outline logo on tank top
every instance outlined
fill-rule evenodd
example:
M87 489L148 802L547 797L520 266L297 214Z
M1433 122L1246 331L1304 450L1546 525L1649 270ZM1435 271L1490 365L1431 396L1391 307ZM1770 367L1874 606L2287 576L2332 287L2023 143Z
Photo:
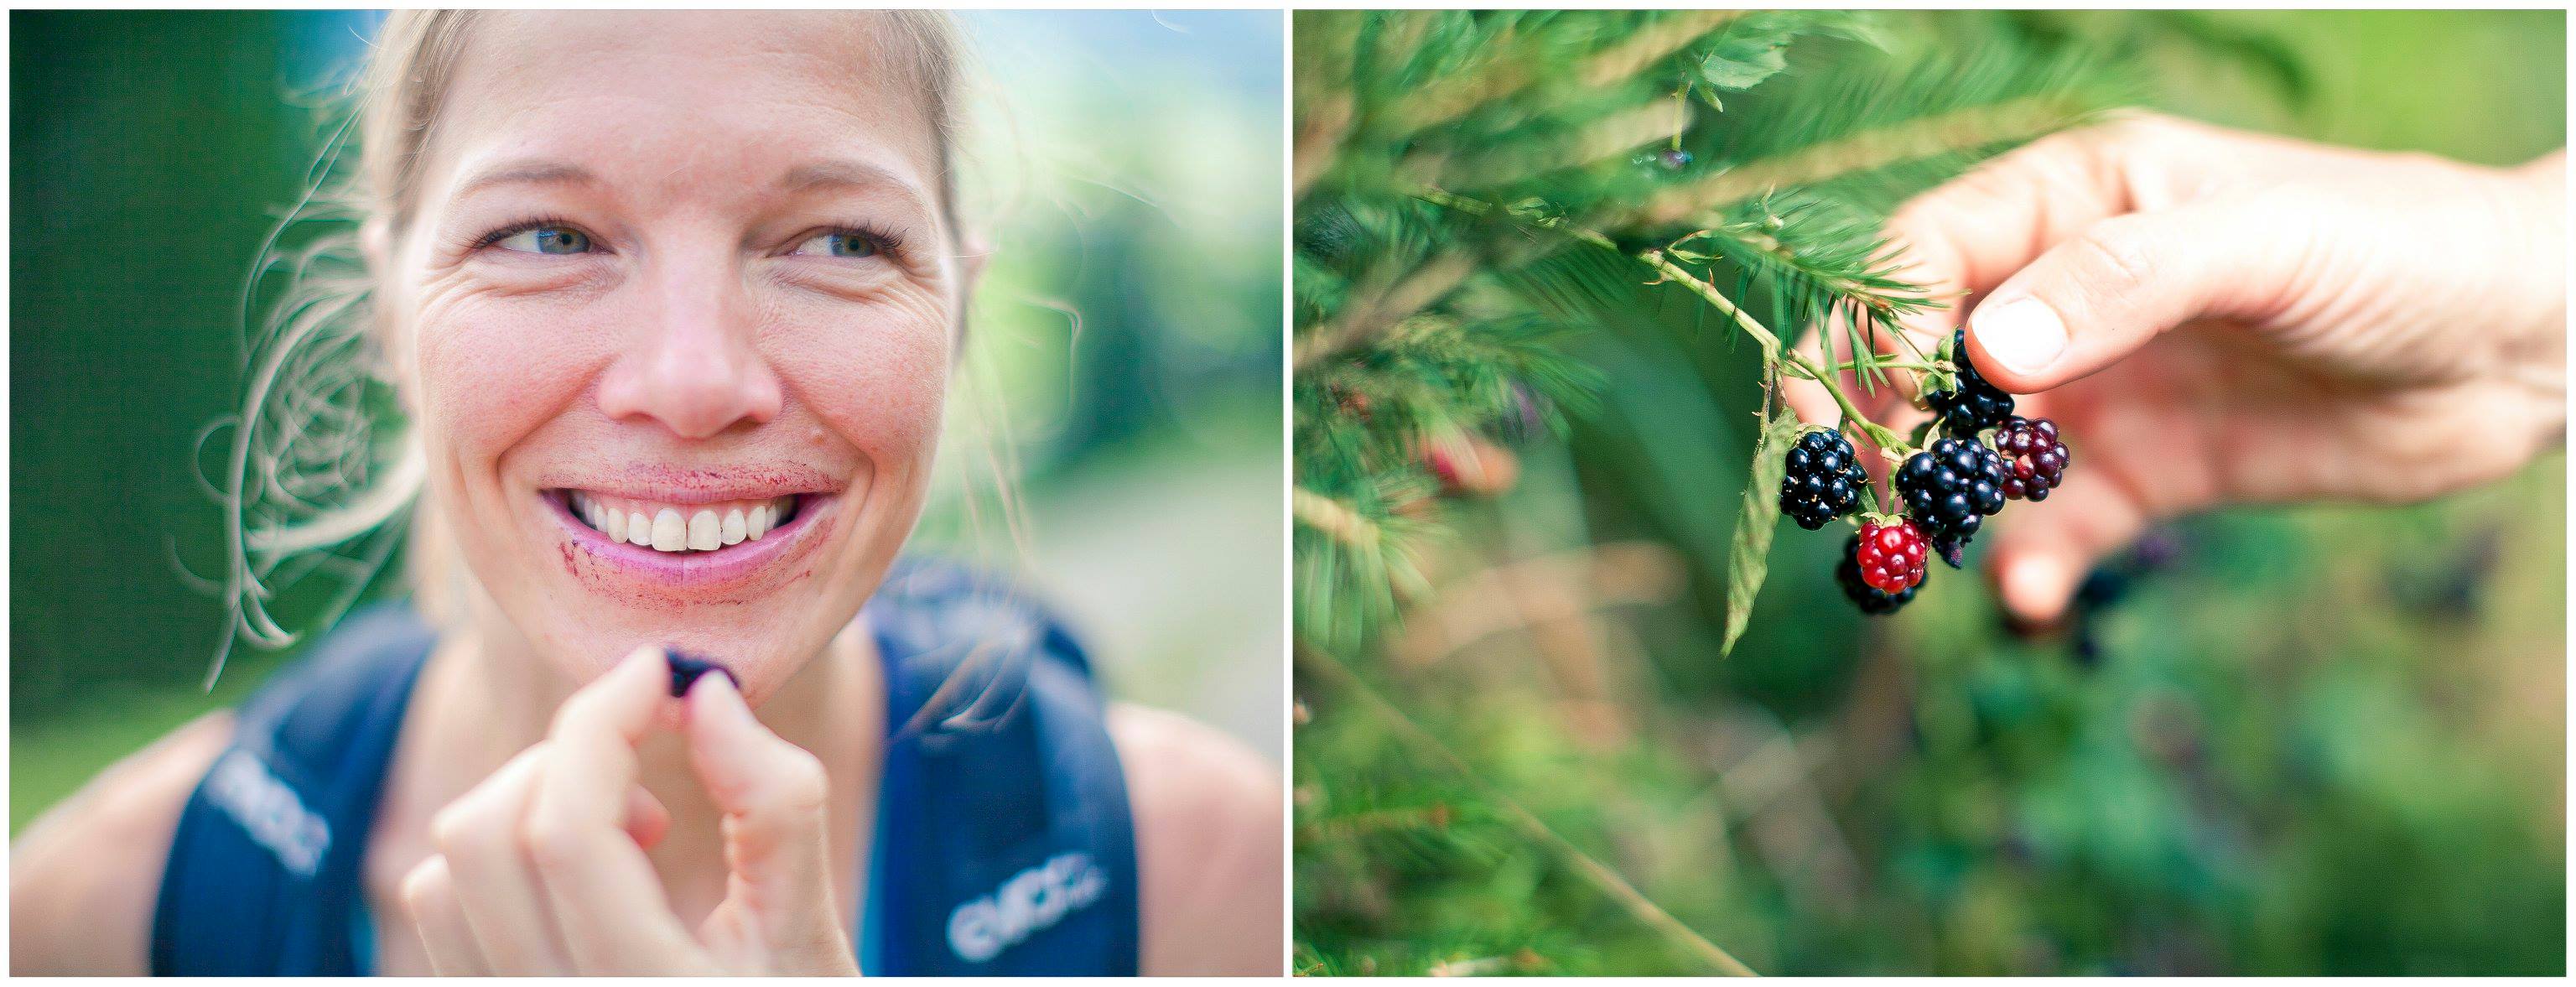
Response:
M955 908L948 923L948 939L954 954L968 962L983 962L1036 933L1054 925L1068 914L1096 902L1105 888L1106 876L1085 852L1071 852L1055 856L1043 864L1017 873L991 894L981 895Z
M228 751L210 772L207 792L212 802L234 819L256 843L269 851L286 869L305 879L312 877L332 838L325 820L305 807L292 788L276 777L254 754L238 748Z

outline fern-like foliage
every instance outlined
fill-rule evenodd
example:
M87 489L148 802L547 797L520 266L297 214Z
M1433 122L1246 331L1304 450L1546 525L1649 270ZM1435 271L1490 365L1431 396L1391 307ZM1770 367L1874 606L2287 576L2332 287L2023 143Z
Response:
M1577 355L1584 337L1624 310L1681 301L1708 307L1707 346L1760 345L1770 381L1782 371L1783 348L1812 327L1838 326L1826 362L1855 361L1872 387L1886 378L1872 335L1889 333L1899 317L1943 302L1904 282L1878 227L1895 203L1988 157L2116 106L2126 91L2103 57L2071 42L2041 48L2012 30L1920 57L1893 54L1899 33L1873 14L1830 11L1415 11L1301 13L1297 16L1295 337L1297 633L1303 646L1357 654L1421 589L1421 555L1440 532L1440 482L1421 451L1453 435L1560 428L1604 379Z

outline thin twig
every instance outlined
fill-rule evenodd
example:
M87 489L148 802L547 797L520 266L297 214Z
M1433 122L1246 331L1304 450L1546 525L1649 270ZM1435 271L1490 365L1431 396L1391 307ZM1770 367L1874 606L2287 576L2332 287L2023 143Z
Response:
M1896 434L1870 420L1855 407L1832 376L1802 354L1783 347L1777 336L1714 287L1690 272L1662 256L1661 251L1649 251L1638 258L1670 281L1680 283L1734 321L1765 348L1766 353L1798 371L1797 375L1818 382L1833 397L1848 422L1855 424L1865 432L1873 443L1885 449L1900 448L1903 444Z

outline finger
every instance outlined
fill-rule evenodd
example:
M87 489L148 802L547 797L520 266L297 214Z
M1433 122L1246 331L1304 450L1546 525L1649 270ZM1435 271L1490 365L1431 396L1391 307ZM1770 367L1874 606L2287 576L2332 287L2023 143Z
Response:
M2040 256L1994 290L1971 314L1967 341L1978 368L1994 385L2015 393L2031 393L2062 385L2111 365L2171 328L2201 317L2259 319L2266 299L2276 298L2302 252L2303 226L2284 226L2220 203L2117 217L2100 222Z
M667 835L671 822L670 814L661 801L639 784L630 788L625 811L623 828L641 849L649 852Z
M781 738L760 723L730 681L710 675L691 689L685 730L694 767L723 814L727 855L734 874L734 894L754 915L821 919L811 924L837 938L838 919L832 899L827 814L828 780L821 762L809 752Z
M490 976L494 971L484 957L464 914L445 857L434 854L404 877L400 893L430 961L434 976Z
M2176 149L2196 145L2197 131L2166 118L2142 115L2112 123L2053 135L1993 159L1903 205L1890 217L1884 232L1902 251L1898 279L1923 286L1931 297L1949 302L1945 308L1915 313L1904 321L1910 327L1944 336L1970 304L2050 248L2105 219L2131 211L2139 205L2131 173L2138 161L2161 148L2164 157L2190 158Z
M431 837L454 886L461 911L480 948L480 955L494 971L514 974L557 975L570 972L569 959L559 946L559 935L520 838L520 825L549 746L541 742L515 757L470 792L436 814L431 823Z
M2149 520L2141 506L2100 471L2071 472L2045 502L2018 504L2001 516L1987 567L2003 607L2016 621L2032 627L2052 627L2062 618L2077 588L2097 562L2134 540Z
M547 901L552 904L572 966L585 973L666 971L684 964L694 943L672 911L660 882L642 848L627 832L629 805L639 770L636 748L652 730L668 699L669 667L659 647L640 649L564 702L548 735L549 751L521 831Z

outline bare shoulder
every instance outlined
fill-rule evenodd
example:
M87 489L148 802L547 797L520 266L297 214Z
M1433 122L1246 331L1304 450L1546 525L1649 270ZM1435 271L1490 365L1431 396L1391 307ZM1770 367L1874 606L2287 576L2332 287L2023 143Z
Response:
M231 713L222 711L204 715L115 764L35 821L13 842L10 864L10 973L14 975L142 975L147 973L152 915L169 845L185 801L232 735Z
M1137 839L1143 936L1143 972L1149 975L1278 975L1284 968L1284 798L1278 769L1238 740L1204 724L1170 712L1120 704L1112 707L1108 724L1126 776Z

